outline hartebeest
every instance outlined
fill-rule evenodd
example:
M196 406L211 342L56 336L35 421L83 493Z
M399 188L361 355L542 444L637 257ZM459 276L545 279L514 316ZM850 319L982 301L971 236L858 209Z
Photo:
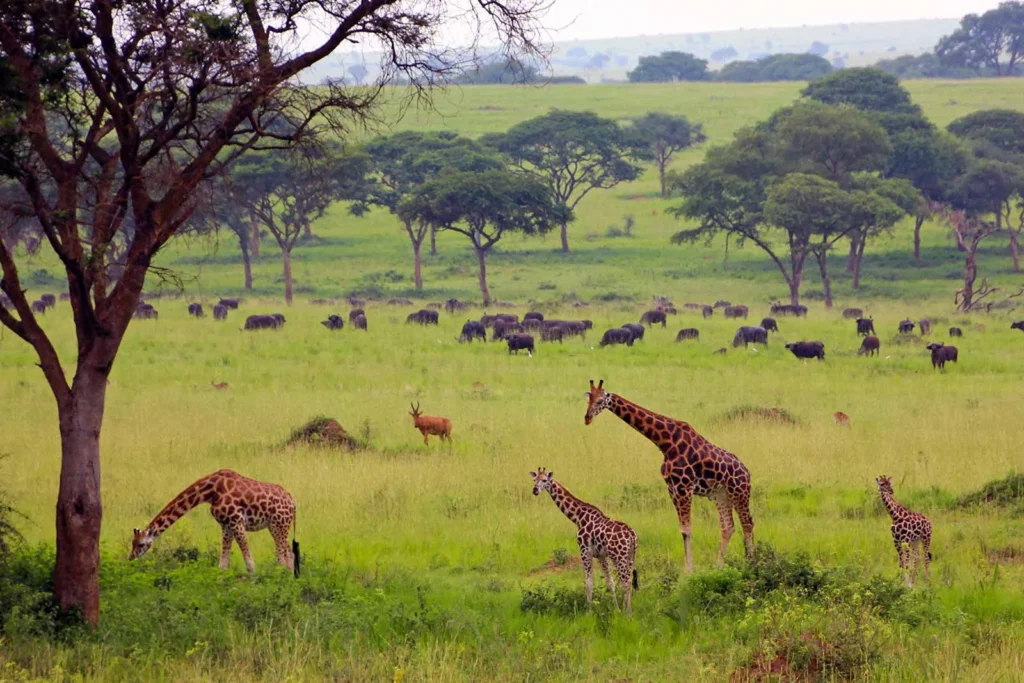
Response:
M447 439L451 444L451 438L452 422L448 418L442 417L434 417L421 415L418 401L416 405L410 404L412 411L410 414L413 418L415 428L419 430L423 436L425 444L429 445L428 435L440 436L442 441Z

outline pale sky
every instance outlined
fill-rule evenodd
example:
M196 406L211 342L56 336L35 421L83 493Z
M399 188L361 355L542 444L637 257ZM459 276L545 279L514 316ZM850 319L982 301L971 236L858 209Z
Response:
M933 18L958 18L969 13L981 13L997 6L999 0L841 0L835 3L824 0L729 0L694 2L682 0L556 0L545 23L551 30L554 41L580 40L638 35L669 34L846 23L858 23Z

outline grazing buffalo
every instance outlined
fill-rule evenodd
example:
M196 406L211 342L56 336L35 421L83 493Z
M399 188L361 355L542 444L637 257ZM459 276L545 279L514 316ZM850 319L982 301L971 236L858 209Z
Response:
M406 306L409 305L413 305L413 303L410 299L406 298L392 298L387 301L387 305L402 305Z
M480 321L467 320L465 324L463 325L459 339L460 343L470 342L471 344L474 339L478 339L482 341L486 341L486 328Z
M842 317L845 319L859 319L863 317L863 310L859 308L846 308L842 313Z
M957 327L949 327L949 337L962 337L963 335L961 328Z
M491 341L497 341L507 339L507 337L513 334L525 332L525 328L519 323L505 320L498 320L494 322Z
M330 330L341 330L344 326L344 320L340 315L332 314L325 320L320 323Z
M1024 320L1019 321L1011 323L1011 330L1015 329L1020 330L1024 333Z
M229 309L238 309L241 300L237 298L221 298L218 303L223 306Z
M873 318L865 318L861 317L856 320L857 332L858 335L872 335L876 333L873 325Z
M599 342L599 346L602 347L609 345L624 344L628 346L633 346L633 336L630 330L623 328L614 328L606 331Z
M488 328L492 327L496 319L496 315L484 314L480 319L481 324Z
M281 327L285 324L286 320L284 315L280 313L275 313L271 315L278 321L278 326Z
M201 318L205 316L202 305L198 303L190 303L188 307L188 312L190 316L197 318Z
M66 292L64 292L59 295L59 300L63 302L64 301L70 301L70 294Z
M32 302L30 307L32 312L38 314L45 314L47 309L46 305L42 300L37 300Z
M152 305L145 302L138 302L133 318L142 319L158 319L158 313Z
M858 350L858 355L865 355L874 356L879 352L880 346L880 342L877 336L869 335L863 339L861 346Z
M354 320L351 321L354 329L366 331L368 330L367 321L365 314L361 314L356 316Z
M500 313L495 315L495 321L502 321L508 323L519 323L519 319L518 315L514 314L504 313Z
M582 324L584 329L585 330L589 330L593 328L593 322L590 320L579 320L581 321L577 321Z
M564 325L558 324L541 328L540 333L541 337L541 341L550 342L556 341L563 342L564 337L570 334L567 327Z
M768 317L762 319L760 326L771 332L775 332L778 333L778 329L777 322L774 318Z
M931 351L931 359L933 368L944 369L945 362L958 362L958 351L957 347L950 345L945 345L940 342L930 343L926 348Z
M702 310L702 314L703 318L707 319L712 317L714 312L714 308L709 305L704 305L701 310Z
M447 313L452 313L463 310L469 306L465 303L460 301L454 298L449 298L445 303L444 307Z
M676 342L687 340L695 340L699 339L699 330L695 328L684 328L679 331L675 339Z
M776 315L806 317L808 311L807 307L799 304L786 304L776 303L771 306L771 314Z
M732 318L741 318L746 319L748 316L748 307L743 305L737 305L735 306L729 306L724 309L724 314L727 319Z
M56 296L52 294L42 294L39 300L43 302L47 307L54 307L56 304Z
M744 326L737 329L733 341L733 346L738 348L741 344L745 347L751 343L757 343L767 345L768 341L768 333L765 328L758 326Z
M564 335L569 336L579 337L584 340L585 338L587 330L592 327L592 323L589 321L567 321L562 326L565 330Z
M526 320L534 319L543 322L545 318L544 317L543 313L533 311L526 313L523 317L524 324Z
M228 312L228 307L220 304L218 304L213 307L213 314L214 320L226 320Z
M352 306L358 308L364 307L366 304L365 300L355 296L350 295L347 299L348 303Z
M422 309L408 315L406 320L406 324L413 323L424 325L433 324L438 325L439 315L437 311L428 309Z
M544 326L543 321L535 318L523 318L522 325L525 330L532 331L540 331Z
M634 340L644 340L645 329L643 325L632 323L625 323L621 328L629 330L632 334Z
M353 308L348 315L348 319L350 323L354 322L355 318L361 315L365 315L365 310L362 308Z
M786 348L792 352L795 357L802 359L816 358L819 360L825 360L825 348L823 343L819 341L803 341L786 344Z
M280 326L280 321L273 315L257 314L248 316L244 325L244 330L278 329Z
M684 309L701 310L703 307L703 305L699 303L689 302L683 305Z
M908 319L903 319L905 320L900 321L898 328L900 334L911 334L916 324Z
M506 339L508 345L508 349L510 354L514 353L518 356L518 351L526 349L531 356L534 351L534 339L531 335L518 333L508 335Z
M922 336L930 334L931 328L931 321L927 318L922 318L918 323L919 329Z
M712 307L719 308L728 307L732 305L731 302L724 300L717 300Z
M667 317L664 311L658 310L645 311L641 317L640 322L642 324L653 326L655 324L660 323L663 328L666 327L667 321Z

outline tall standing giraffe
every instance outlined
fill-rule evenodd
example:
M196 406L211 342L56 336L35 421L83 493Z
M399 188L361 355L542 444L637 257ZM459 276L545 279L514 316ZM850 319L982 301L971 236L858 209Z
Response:
M133 529L133 543L129 561L141 557L151 548L153 541L193 508L209 502L211 514L222 527L222 550L219 567L223 570L228 568L232 542L237 542L249 573L253 573L255 569L247 541L247 532L269 529L275 544L278 563L283 564L298 575L297 553L298 545L295 540L289 548L288 534L295 521L296 505L291 495L280 485L253 480L228 469L222 469L196 481L171 500L153 519L145 529Z
M586 426L603 410L608 409L659 447L664 455L661 472L677 512L685 549L685 568L689 573L693 568L691 545L691 508L693 495L708 497L715 502L720 516L721 540L718 562L721 567L734 529L732 510L736 510L743 530L745 550L749 557L753 551L753 522L749 510L751 479L749 471L735 455L713 444L695 431L688 423L654 413L613 393L603 390L603 378L596 387L590 379L589 402L585 418Z
M623 593L623 607L626 614L631 614L631 594L633 588L638 588L637 574L634 565L637 541L635 532L625 523L609 518L595 506L584 502L573 495L559 482L553 478L553 474L539 467L537 472L530 473L534 481L533 495L538 495L542 491L548 491L556 505L578 528L577 539L581 554L581 560L585 573L586 600L591 603L593 590L592 561L595 557L601 563L607 587L617 608L618 602L608 563L609 558L614 564L619 584Z
M910 510L895 500L891 479L886 476L876 477L876 482L882 501L892 520L891 530L893 541L899 556L899 563L909 588L913 586L919 561L918 546L920 546L926 580L929 580L929 572L931 557L930 548L932 528L930 520L922 514Z

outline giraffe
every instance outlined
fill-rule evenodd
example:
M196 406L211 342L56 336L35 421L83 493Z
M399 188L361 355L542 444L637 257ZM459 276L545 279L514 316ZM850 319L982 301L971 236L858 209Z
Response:
M743 531L745 550L748 557L753 553L753 521L749 511L751 480L749 471L735 455L713 444L695 431L688 423L654 413L613 393L603 390L603 378L596 387L590 379L589 402L585 418L586 426L603 410L608 409L659 447L665 456L660 470L676 509L684 543L686 572L693 572L693 563L691 545L691 504L694 495L708 497L716 503L720 519L721 537L718 564L723 566L726 551L734 530L733 509L737 511Z
M539 467L537 472L530 472L534 482L533 494L538 496L541 491L548 491L556 505L578 528L577 536L585 578L587 601L592 602L593 587L592 562L595 557L601 563L607 587L618 609L618 602L608 563L609 558L614 563L617 576L623 595L623 608L627 615L631 613L631 596L633 588L638 588L637 574L634 568L634 561L637 544L635 532L625 523L607 517L598 508L575 497L559 482L553 478L553 474Z
M922 514L914 512L894 500L891 479L885 476L880 476L875 479L882 500L892 520L891 531L899 559L899 563L908 587L913 587L919 561L918 547L920 543L926 581L930 581L929 573L931 557L930 549L932 526L930 520Z
M296 519L296 505L291 495L281 486L249 479L229 469L222 469L196 481L171 500L153 519L145 529L135 529L129 561L144 555L150 549L154 540L194 507L209 502L211 514L222 527L222 549L219 566L223 570L228 568L232 542L237 542L249 573L253 573L255 569L247 541L247 532L269 529L275 544L278 563L285 565L298 576L297 552L298 544L294 539L290 548L288 542L288 534Z

